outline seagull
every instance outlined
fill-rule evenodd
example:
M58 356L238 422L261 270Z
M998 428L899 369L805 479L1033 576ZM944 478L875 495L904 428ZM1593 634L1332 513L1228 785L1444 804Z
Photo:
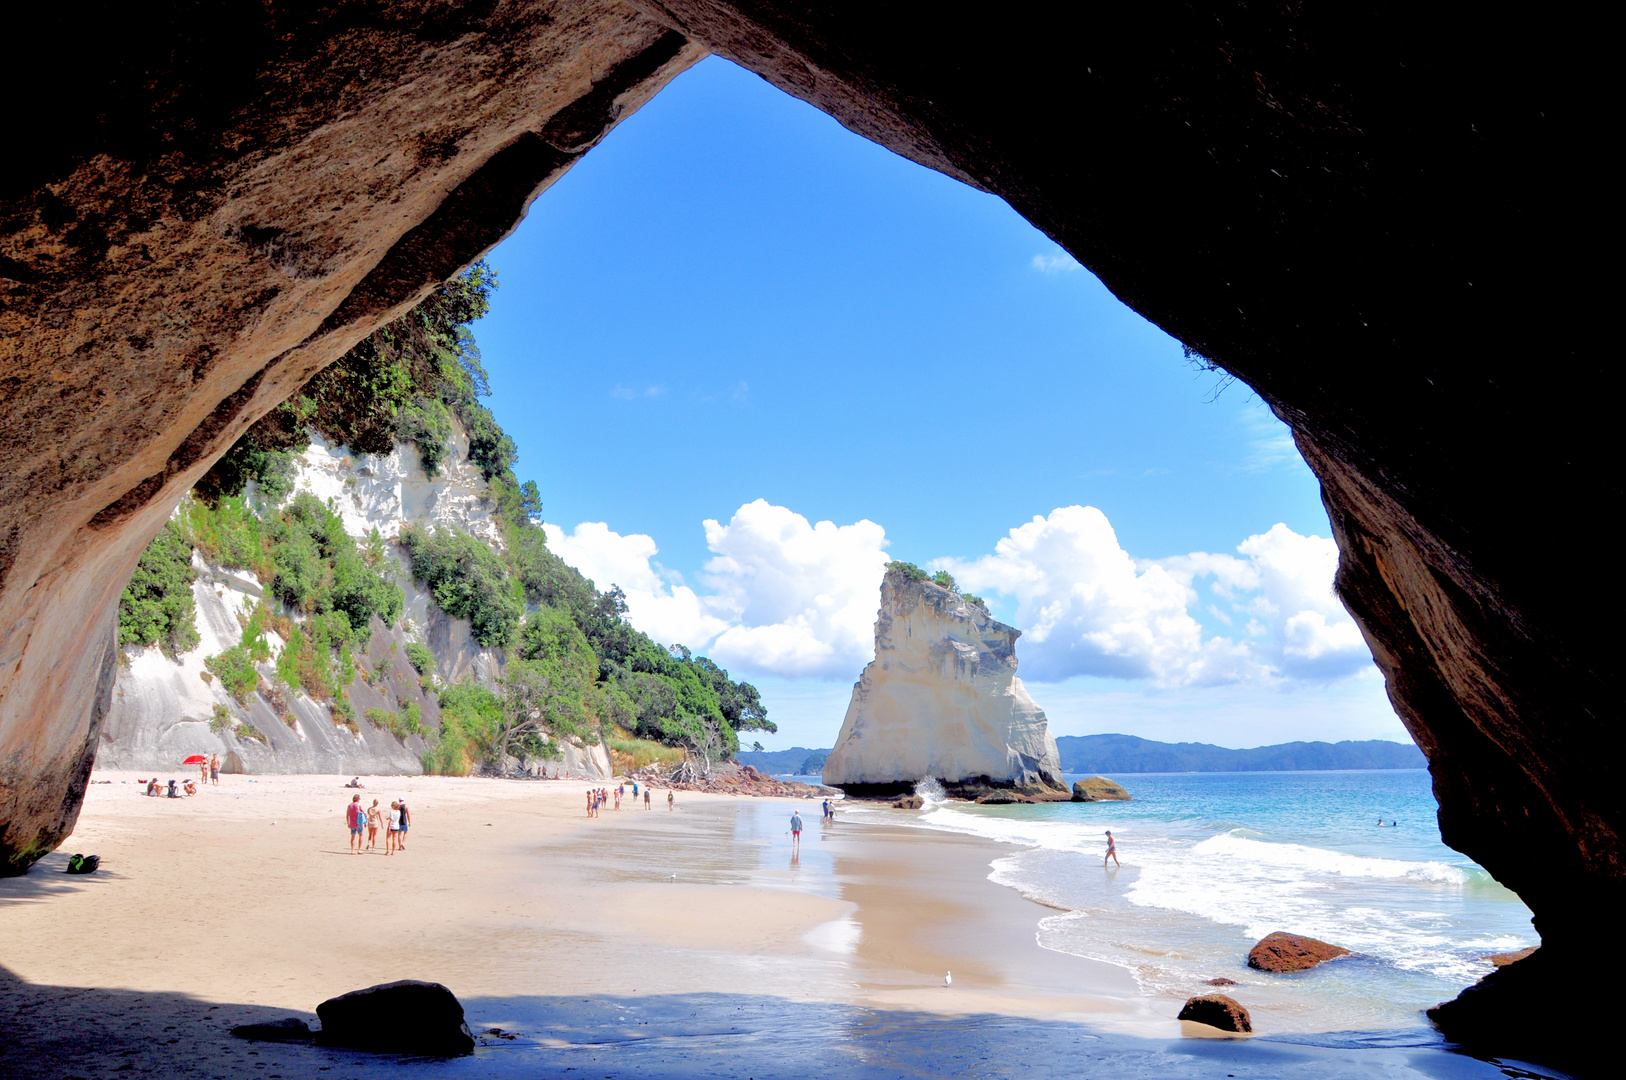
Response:
M669 880L675 882L677 878L677 873L672 873Z
M952 972L946 972L943 986L948 987L952 985Z

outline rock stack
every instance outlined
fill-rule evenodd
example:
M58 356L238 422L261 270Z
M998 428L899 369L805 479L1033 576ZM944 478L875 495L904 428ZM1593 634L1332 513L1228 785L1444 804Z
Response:
M856 686L840 733L823 769L824 783L841 787L850 794L898 796L926 777L938 778L952 793L956 785L1009 788L1032 797L1067 798L1056 743L1044 716L1016 674L1015 643L1021 632L993 619L981 603L927 580L914 579L905 569L894 567L885 574L876 628L876 658L864 670Z

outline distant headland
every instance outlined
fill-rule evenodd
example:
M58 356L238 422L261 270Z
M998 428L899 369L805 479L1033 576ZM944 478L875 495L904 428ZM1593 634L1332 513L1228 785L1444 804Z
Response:
M1245 749L1232 749L1205 743L1167 743L1121 734L1104 734L1085 736L1061 736L1056 739L1063 770L1068 773L1110 773L1424 769L1427 761L1414 745L1381 740L1293 742ZM830 750L796 747L786 751L740 752L736 759L769 774L802 772L805 761L826 757Z

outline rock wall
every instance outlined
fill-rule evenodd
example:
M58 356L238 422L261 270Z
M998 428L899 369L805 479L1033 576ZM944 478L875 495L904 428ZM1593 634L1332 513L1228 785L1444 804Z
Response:
M892 569L884 577L875 635L876 658L861 673L834 748L823 766L823 782L852 791L881 790L931 777L950 783L986 778L1026 788L1063 788L1059 755L1045 718L1016 675L1015 643L1021 632L992 619L983 607L928 581L910 581L902 571Z

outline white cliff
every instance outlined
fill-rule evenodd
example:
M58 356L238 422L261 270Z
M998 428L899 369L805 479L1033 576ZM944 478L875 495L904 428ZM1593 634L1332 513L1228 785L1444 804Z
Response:
M1044 716L1016 674L1015 643L1021 632L991 618L983 607L928 581L910 581L901 570L890 570L884 579L876 629L876 658L864 670L854 689L844 724L822 771L825 784L847 786L896 785L933 777L951 783L984 779L1024 787L1063 788L1058 749Z
M156 647L125 647L95 764L106 769L173 769L188 754L219 754L228 771L258 773L420 774L426 742L417 735L402 739L364 719L369 707L393 712L417 704L426 728L439 727L438 701L405 656L408 642L426 645L436 658L434 675L444 684L468 677L494 688L503 673L504 654L475 642L468 622L445 615L411 576L406 552L389 544L406 603L397 626L386 628L375 618L371 639L357 657L375 677L353 682L346 691L356 713L355 731L336 720L329 706L283 687L275 704L256 692L244 706L207 672L203 660L239 643L250 606L263 601L277 605L252 571L212 565L194 551L197 647L172 659ZM389 455L356 454L316 436L295 465L294 492L309 491L333 507L352 536L361 539L374 529L391 541L405 524L454 527L501 549L501 531L482 475L469 459L467 434L455 421L446 459L435 477L426 475L415 445L399 443ZM612 774L606 749L598 744L579 746L561 740L559 761L526 763L533 774L607 778ZM273 631L265 632L273 659L258 665L264 685L275 685L275 660L285 642Z

